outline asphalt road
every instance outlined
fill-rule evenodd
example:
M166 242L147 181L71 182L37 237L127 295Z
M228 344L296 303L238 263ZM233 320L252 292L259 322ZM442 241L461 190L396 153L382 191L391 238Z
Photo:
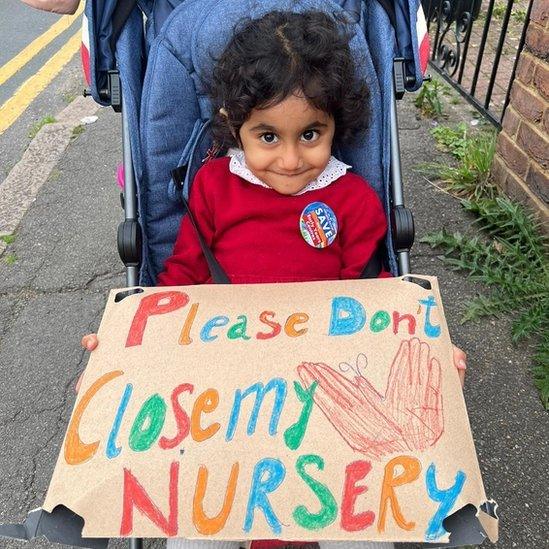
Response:
M82 93L84 86L80 66L79 56L75 55L71 61L57 74L50 79L48 75L43 77L49 82L44 90L33 99L16 121L0 134L0 185L13 167L20 159L23 153L30 143L33 130L40 121L47 117L52 117L77 96ZM0 69L4 67L36 39L45 33L63 17L59 15L33 9L17 0L1 0L0 5ZM37 73L59 50L80 27L82 18L77 18L72 24L57 34L55 38L45 46L38 48L26 57L27 62L9 78L0 84L0 107L15 96L22 85Z

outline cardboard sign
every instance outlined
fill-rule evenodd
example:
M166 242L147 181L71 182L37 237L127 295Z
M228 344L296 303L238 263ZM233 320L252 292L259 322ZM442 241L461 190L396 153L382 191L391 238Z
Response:
M319 282L273 285L202 286L111 291L99 332L99 346L91 355L43 508L50 511L61 503L85 519L83 535L91 537L170 537L232 539L448 541L442 520L471 503L477 511L486 500L436 280L422 276L423 286L401 279Z

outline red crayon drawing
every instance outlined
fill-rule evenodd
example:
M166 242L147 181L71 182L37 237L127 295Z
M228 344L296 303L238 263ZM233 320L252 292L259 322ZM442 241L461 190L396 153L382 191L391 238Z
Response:
M366 356L359 355L355 369L345 363L341 365L353 370L355 375L350 379L323 363L302 363L298 368L298 374L307 387L317 380L318 385L315 391L314 400L326 417L351 448L376 459L397 452L424 450L437 442L444 430L443 407L441 389L441 370L439 361L430 355L430 346L416 337L402 342L392 362L384 395L377 391L363 374Z

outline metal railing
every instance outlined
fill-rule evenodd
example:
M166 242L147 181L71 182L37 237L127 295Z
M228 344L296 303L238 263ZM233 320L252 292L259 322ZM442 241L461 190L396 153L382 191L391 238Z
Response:
M533 0L422 0L431 39L431 56L430 63L433 68L496 127L500 128L514 78L519 56L523 48Z

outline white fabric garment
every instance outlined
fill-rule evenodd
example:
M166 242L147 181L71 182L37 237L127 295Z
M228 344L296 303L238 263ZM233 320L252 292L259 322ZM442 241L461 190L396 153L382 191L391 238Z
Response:
M167 539L167 549L239 549L245 545L238 542L231 541L197 540L189 540L174 538ZM387 542L373 542L351 541L324 541L319 543L320 549L394 549L394 544Z
M296 195L300 195L312 190L316 190L326 187L344 175L352 167L331 156L329 161L323 172ZM242 150L233 148L228 151L227 155L231 157L229 168L230 172L253 184L268 188L270 187L255 176L249 169L246 164L244 153Z

